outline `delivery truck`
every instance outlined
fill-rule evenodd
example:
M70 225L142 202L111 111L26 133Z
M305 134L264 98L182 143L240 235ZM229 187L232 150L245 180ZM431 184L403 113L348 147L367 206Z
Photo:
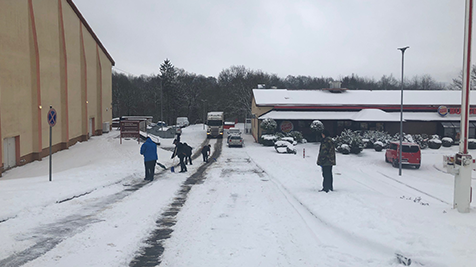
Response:
M217 111L213 112L208 112L207 117L207 138L223 138L224 114L224 112L220 111Z

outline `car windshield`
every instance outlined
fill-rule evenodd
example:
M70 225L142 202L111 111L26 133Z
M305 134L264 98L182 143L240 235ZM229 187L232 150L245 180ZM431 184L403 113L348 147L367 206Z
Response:
M223 125L223 121L219 120L208 120L208 125L211 126L221 126Z
M239 136L231 136L230 139L241 139L241 137Z

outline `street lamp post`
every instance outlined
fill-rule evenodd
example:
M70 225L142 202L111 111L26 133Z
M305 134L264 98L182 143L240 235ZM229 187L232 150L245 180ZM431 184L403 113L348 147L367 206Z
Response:
M203 116L203 128L205 131L206 117L206 110L207 112L205 104L207 104L207 100L202 100Z
M402 59L401 86L401 98L400 117L400 128L399 157L399 174L401 177L402 171L402 152L403 132L403 97L404 77L404 56L405 50L409 48L409 46L405 46L407 47L398 48L396 48L402 52Z
M161 125L165 124L164 123L163 112L163 84L164 86L163 81L163 80L161 77L161 82L160 99L160 105L161 109L160 113L161 119ZM162 125L161 128L162 130Z

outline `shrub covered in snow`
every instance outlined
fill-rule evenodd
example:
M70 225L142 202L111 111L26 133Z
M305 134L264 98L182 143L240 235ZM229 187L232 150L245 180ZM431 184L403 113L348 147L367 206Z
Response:
M362 138L363 144L364 144L364 148L372 148L373 145L370 141L370 139L364 138Z
M324 126L322 122L318 120L314 120L310 125L311 130L316 131L314 132L320 133L324 130Z
M416 134L412 136L414 137L413 138L414 142L418 144L419 145L421 149L426 149L428 146L429 136L426 134Z
M343 154L350 154L350 149L349 145L345 144L341 144L341 145L337 147L337 151Z
M297 152L293 144L292 144L287 141L286 141L280 140L282 141L276 141L274 145L275 148L278 153L291 153L296 154Z
M442 143L442 146L445 147L451 147L453 144L453 139L449 137L445 137L441 139Z
M383 150L384 146L384 144L380 141L378 141L373 144L374 150L379 152Z
M275 120L267 118L262 121L260 125L261 128L268 133L273 133L275 130L277 126L277 124Z
M299 143L302 143L303 141L303 136L301 132L297 131L292 131L288 133L287 136L295 138L293 139Z
M288 136L284 133L280 132L276 132L275 135L278 139L278 140L282 138Z
M381 142L383 145L383 147L387 146L388 143L392 140L392 136L387 133L387 132L373 130L369 130L362 133L363 143L364 141L365 148L374 148L374 143L377 142ZM367 142L365 141L368 140Z
M275 142L279 140L283 140L295 145L298 143L297 139L301 142L307 141L303 138L301 133L297 131L294 131L287 134L279 132L274 134L270 134L262 135L259 140L259 143L263 144L265 146L273 146ZM298 139L294 138L294 136L298 136Z
M439 149L441 147L442 143L442 141L438 138L433 138L429 140L428 143L429 148L434 149Z
M350 153L357 154L361 152L363 150L364 146L362 139L359 132L355 131L352 131L348 129L344 129L346 130L342 131L341 135L336 137L336 147L340 147L344 144L348 145L350 148Z
M289 136L287 137L283 137L278 140L282 141L286 141L293 145L296 145L297 143L294 139L294 138Z
M263 144L265 146L273 146L274 144L278 139L279 138L275 135L262 135L259 140L259 143Z

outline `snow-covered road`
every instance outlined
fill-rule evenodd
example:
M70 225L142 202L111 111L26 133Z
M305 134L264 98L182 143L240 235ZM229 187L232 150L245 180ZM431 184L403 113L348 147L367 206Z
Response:
M454 178L441 169L442 155L454 153L457 148L442 148L438 150L423 150L423 164L419 170L403 169L403 175L384 160L384 153L366 149L359 155L337 155L337 165L334 169L334 192L322 193L320 168L315 164L319 143L298 144L298 154L279 154L271 147L265 147L253 142L251 136L245 134L245 148L214 147L216 159L204 166L199 156L186 174L161 171L151 183L143 182L143 167L137 142L129 140L120 145L113 132L56 154L56 170L53 182L47 182L46 160L8 171L0 180L0 218L0 266L157 266L268 266L399 266L395 252L413 259L412 266L474 266L476 262L476 210L473 204L470 214L461 214L451 208ZM193 125L184 129L182 139L198 151L206 140L202 125ZM163 139L161 145L159 161L170 167L171 140ZM210 144L220 146L218 140L211 138Z

